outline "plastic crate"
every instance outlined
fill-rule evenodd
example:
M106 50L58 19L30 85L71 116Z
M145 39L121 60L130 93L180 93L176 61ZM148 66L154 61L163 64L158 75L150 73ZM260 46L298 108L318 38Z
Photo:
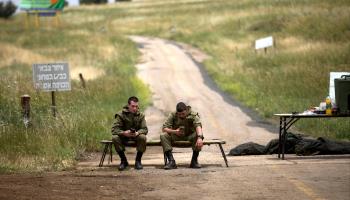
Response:
M344 114L350 114L350 76L346 75L341 76L341 78L335 79L334 78L335 89L335 93L336 103L339 110L339 113Z

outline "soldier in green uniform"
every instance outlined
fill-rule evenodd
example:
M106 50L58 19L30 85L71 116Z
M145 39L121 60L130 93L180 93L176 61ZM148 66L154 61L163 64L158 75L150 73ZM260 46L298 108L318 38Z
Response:
M126 157L124 153L125 149L125 143L130 140L136 141L136 145L137 153L135 161L135 169L139 170L143 168L141 161L142 156L146 149L146 135L148 132L148 130L145 119L145 115L139 111L138 98L133 96L128 99L128 105L124 106L122 110L115 115L115 121L112 128L112 140L114 144L116 150L121 160L118 170L123 170L129 165Z
M173 157L172 152L172 141L190 141L192 144L193 153L190 166L192 168L199 168L202 166L198 163L198 159L199 152L203 145L203 139L202 126L198 112L191 111L191 107L182 102L179 102L176 107L176 112L171 113L163 125L163 134L161 134L160 138L164 153L168 161L164 168L165 169L173 169L177 168L176 163Z

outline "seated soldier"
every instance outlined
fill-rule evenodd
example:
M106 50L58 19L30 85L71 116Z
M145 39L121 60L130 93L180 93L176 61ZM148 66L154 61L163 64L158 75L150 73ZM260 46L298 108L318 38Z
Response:
M168 161L164 168L165 169L173 169L177 168L176 163L173 157L172 152L172 141L190 141L192 144L193 153L190 166L192 168L200 168L201 166L198 162L198 158L199 152L203 146L203 142L202 123L201 125L199 114L195 112L191 111L191 107L182 102L179 102L176 107L176 112L171 113L163 125L163 134L161 134L160 138L164 153Z
M148 130L145 119L145 115L139 111L138 102L138 98L133 96L128 99L128 105L124 106L122 110L115 115L115 121L112 128L112 136L113 134L112 140L114 144L116 152L117 152L121 160L118 170L123 170L129 165L126 157L124 153L125 149L125 144L130 140L136 141L137 148L137 153L135 161L135 169L139 170L143 168L141 161L142 156L146 149L146 135L148 132Z

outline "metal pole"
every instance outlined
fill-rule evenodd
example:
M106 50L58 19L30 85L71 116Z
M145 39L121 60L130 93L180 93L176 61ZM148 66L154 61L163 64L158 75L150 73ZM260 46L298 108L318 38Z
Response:
M283 130L282 124L282 120L283 120L281 116L280 118L279 132L279 136L278 151L278 158L280 158L280 156L282 148L281 145L282 147L282 128Z
M52 108L53 116L56 117L56 108L55 95L55 91L51 91L52 103Z
M38 29L40 27L40 23L39 14L38 10L35 10L35 24Z
M282 140L282 160L284 160L285 149L285 145L286 139L287 130L286 125L287 127L286 121L286 117L283 117L283 125Z

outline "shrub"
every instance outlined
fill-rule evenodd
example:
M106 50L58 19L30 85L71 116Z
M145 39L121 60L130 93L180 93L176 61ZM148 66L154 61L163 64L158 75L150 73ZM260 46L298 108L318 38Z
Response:
M13 15L14 11L15 12L17 8L17 6L10 1L6 2L0 2L0 17L3 18L7 19L8 18Z
M80 3L83 4L105 4L109 1L107 0L80 0ZM128 1L132 1L130 0L113 0L117 3L118 2L125 1L123 2Z
M107 2L107 0L80 0L80 3L83 4L106 4Z

